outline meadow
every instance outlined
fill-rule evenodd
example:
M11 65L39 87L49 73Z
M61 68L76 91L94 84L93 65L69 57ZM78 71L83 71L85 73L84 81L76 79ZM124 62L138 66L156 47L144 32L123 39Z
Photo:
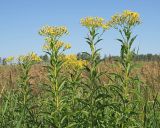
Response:
M86 43L89 47L90 51L82 52L88 57L85 59L79 59L75 54L65 54L71 47L71 45L62 41L62 37L68 35L69 32L65 26L45 26L40 29L39 34L44 37L45 42L42 50L48 55L49 61L45 62L36 54L32 52L26 55L20 56L16 59L16 63L14 63L15 57L10 57L6 58L6 65L0 65L0 127L3 128L160 128L160 97L159 93L160 89L160 61L152 61L148 62L140 61L135 61L136 51L132 46L136 40L137 35L132 34L137 25L141 25L141 20L138 13L127 10L119 14L115 14L109 21L105 21L103 18L97 17L87 17L81 19L81 25L88 30L86 37ZM100 59L99 56L102 50L97 48L97 44L101 43L103 39L103 34L113 28L117 33L118 41L121 47L120 54L118 59Z

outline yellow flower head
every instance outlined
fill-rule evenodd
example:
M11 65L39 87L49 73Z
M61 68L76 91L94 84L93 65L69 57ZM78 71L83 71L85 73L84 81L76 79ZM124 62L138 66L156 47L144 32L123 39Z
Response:
M77 56L74 54L68 54L70 55L65 55L65 59L66 61L77 60Z
M64 49L70 49L71 47L72 46L68 43L64 45Z
M15 57L11 56L7 58L6 57L5 62L9 62L8 63L13 61L15 59L13 58Z
M41 28L39 32L40 35L45 36L53 37L62 36L69 33L66 27L64 26L57 26L59 27L55 26L45 26Z
M104 19L99 17L85 17L87 18L82 18L81 21L82 26L86 26L88 28L104 28L104 29L108 28L104 23Z
M74 69L81 69L87 64L85 60L78 60L77 56L73 54L69 54L71 55L65 55L64 57L64 61L65 61L64 65L67 69L67 67Z
M39 62L43 60L38 56L38 55L33 52L31 52L31 54L30 52L28 56L29 58L30 59L33 61Z
M121 14L115 14L110 21L105 24L109 24L107 25L114 27L118 25L124 25L127 26L125 25L132 27L130 26L134 26L140 24L140 17L138 13L137 12L133 12L128 10L126 10Z
M20 56L18 59L20 63L29 62L39 62L43 60L38 56L36 56L38 55L33 52L29 53L28 55L24 56Z
M125 20L123 21L131 25L139 24L140 22L140 17L138 13L137 12L133 12L128 10L125 10L122 14L122 18Z
M57 41L55 45L56 50L57 49L61 48L64 44L65 43L61 41Z
M47 42L44 44L42 49L45 51L49 51L53 49L56 50L60 50L58 49L63 48L63 50L70 49L71 47L72 46L68 43L66 43L62 41L58 41L53 45L50 44L52 43Z
M27 61L27 56L22 55L18 57L18 61L21 63L23 63Z

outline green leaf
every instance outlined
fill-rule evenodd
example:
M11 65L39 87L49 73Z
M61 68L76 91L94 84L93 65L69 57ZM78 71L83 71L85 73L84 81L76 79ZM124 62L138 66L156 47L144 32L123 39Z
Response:
M21 117L16 126L16 128L21 128L21 124L23 119L23 114L22 112Z
M59 91L61 91L63 88L66 82L67 81L62 81L62 82L59 87L58 90Z
M137 36L138 35L134 36L130 41L129 43L129 47L130 49L132 45Z
M104 39L99 39L93 44L96 45L101 41Z
M78 124L74 122L70 124L65 128L73 128L71 127L76 128L74 127Z
M119 39L117 39L117 40L123 44L123 40Z

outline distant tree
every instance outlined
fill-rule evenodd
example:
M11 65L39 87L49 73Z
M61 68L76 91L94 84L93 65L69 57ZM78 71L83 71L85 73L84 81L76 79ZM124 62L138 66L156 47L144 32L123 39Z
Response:
M2 65L6 65L7 64L5 60L7 59L5 58L3 58L2 61Z
M0 64L2 64L2 58L0 56Z
M39 57L45 62L48 62L49 61L49 57L45 54L45 55Z
M136 55L135 53L134 60L137 61L160 61L160 55L156 54L155 55L148 53L150 54L144 54ZM104 57L105 61L106 59L111 60L115 60L119 59L119 56L114 56L108 55L110 56L106 56Z
M87 60L89 59L89 55L85 53L78 53L77 56L78 59Z
M81 52L83 53L78 53L77 55L78 59L87 60L88 60L90 56L88 54ZM101 58L100 54L99 53L97 59L100 60Z
M147 54L147 60L150 61L152 60L152 54Z

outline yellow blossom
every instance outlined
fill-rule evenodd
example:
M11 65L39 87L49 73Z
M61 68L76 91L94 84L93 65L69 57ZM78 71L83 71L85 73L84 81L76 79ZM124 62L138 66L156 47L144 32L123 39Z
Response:
M22 55L18 57L19 62L22 63L26 61L27 59L27 57Z
M57 41L55 45L56 50L57 49L61 48L64 44L65 43L61 41Z
M91 27L92 28L107 28L109 27L105 26L104 21L104 19L99 17L85 17L87 18L82 18L81 21L82 26L85 26L89 28Z
M104 29L109 29L111 27L107 24L103 24L102 27Z
M28 57L33 61L39 62L43 60L38 56L36 56L38 55L33 52L32 52L30 53L29 53Z
M69 61L68 60L70 61L71 60L77 60L77 56L74 54L70 54L65 56L65 60Z
M57 26L59 27L55 26L45 26L41 28L39 32L40 35L52 37L62 36L63 35L68 34L68 31L66 27L64 26Z
M52 43L47 42L43 45L42 49L46 51L51 51L49 50L53 49L56 50L54 49L59 49L63 47L65 48L63 49L67 49L71 48L71 45L68 43L66 43L62 41L58 41L53 45L50 44Z
M71 47L72 46L68 43L64 45L64 49L70 49Z
M64 61L65 61L64 65L67 69L67 67L74 69L81 69L87 64L85 60L78 60L77 56L73 54L69 54L71 55L65 55L64 57Z
M15 59L13 58L15 57L11 56L7 58L6 57L5 62L11 62Z
M123 26L121 25L125 26L123 25L127 26L125 25L132 27L130 26L134 26L140 23L140 17L138 13L137 12L133 12L128 10L126 10L121 14L115 14L110 21L105 24L107 24L112 27L116 27L118 25Z
M42 61L42 59L38 56L36 56L38 55L33 52L30 53L28 55L24 56L20 56L18 59L20 63L29 62L33 62L31 61L38 62Z

